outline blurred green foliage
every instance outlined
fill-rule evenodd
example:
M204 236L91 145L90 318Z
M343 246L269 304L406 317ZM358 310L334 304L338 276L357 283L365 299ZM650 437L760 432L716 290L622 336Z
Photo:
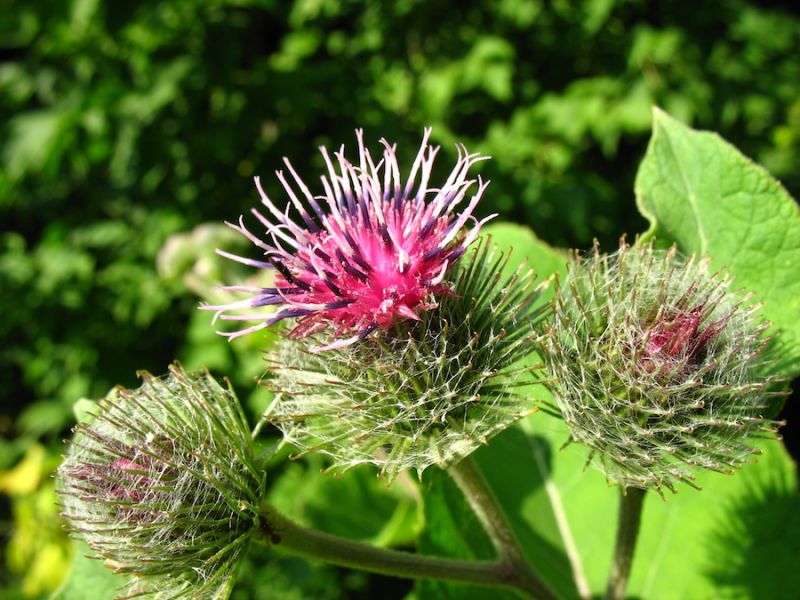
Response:
M215 283L248 275L214 260L213 247L247 247L215 224L235 219L258 202L250 177L263 174L266 192L283 198L272 172L288 156L306 181L315 182L323 164L313 146L355 146L354 128L363 127L372 146L380 136L398 144L400 157L413 158L424 126L433 126L433 140L442 144L441 171L456 158L455 142L495 158L480 169L493 182L480 211L530 225L542 239L556 246L587 247L595 236L609 248L622 232L644 231L646 224L633 208L633 181L650 133L652 103L698 128L715 130L778 177L796 197L800 187L800 24L796 9L750 1L699 2L628 0L464 0L142 0L134 3L93 0L1 0L0 5L0 383L0 470L11 469L39 442L47 465L60 451L60 438L73 421L72 402L81 397L100 398L116 383L134 387L137 368L162 373L176 356L190 369L205 365L231 378L254 413L270 398L252 382L263 373L258 335L229 345L208 326L209 316L194 309ZM52 583L28 583L35 556L21 561L10 546L0 569L0 595L11 598L42 595ZM25 493L0 495L0 512L7 545L14 531L24 531L44 513L24 509L49 481L41 478ZM343 584L331 575L319 575L324 597L353 597L369 583Z

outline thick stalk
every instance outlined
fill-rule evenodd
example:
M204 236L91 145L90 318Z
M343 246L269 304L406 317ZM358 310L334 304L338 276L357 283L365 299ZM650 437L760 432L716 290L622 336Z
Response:
M526 557L509 523L503 510L476 463L471 457L467 457L457 464L449 467L448 471L464 494L484 528L495 548L500 563L506 565L509 572L513 574L517 582L515 587L530 597L540 600L560 600L557 595L532 566Z
M398 577L409 578L434 579L469 584L509 588L519 591L520 580L505 562L492 561L453 560L379 548L300 526L282 515L269 504L263 503L260 508L261 528L256 540L266 545L295 556L345 567Z
M608 583L605 600L624 600L627 585L631 569L641 518L645 490L637 488L623 488L620 503L616 544L614 557Z

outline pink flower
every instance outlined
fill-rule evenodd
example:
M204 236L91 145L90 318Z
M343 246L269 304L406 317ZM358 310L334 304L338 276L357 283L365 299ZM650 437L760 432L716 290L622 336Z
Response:
M171 482L177 475L175 468L169 465L169 455L165 449L174 445L169 441L156 442L145 440L134 445L129 445L96 433L94 439L106 445L116 457L110 462L97 459L62 468L65 474L73 479L72 487L80 492L83 498L94 498L103 503L118 505L118 510L128 513L129 517L147 521L151 518L151 508L143 509L134 505L141 503L153 502L156 498L164 497L164 482Z
M642 351L637 356L637 365L649 373L660 373L660 382L667 384L683 377L689 377L703 362L711 344L724 329L732 314L709 323L710 316L718 304L719 299L715 302L707 301L691 308L681 305L667 311L660 311L655 320L645 326ZM701 329L701 322L705 324Z
M478 221L471 215L488 184L477 178L478 189L460 213L453 213L476 180L466 178L468 169L482 159L459 146L459 159L444 185L436 189L427 187L438 147L428 147L430 129L425 130L422 144L403 187L394 147L382 139L384 159L376 165L363 142L363 132L358 130L359 164L354 166L344 156L344 147L336 154L339 174L324 146L320 149L328 168L328 176L321 177L324 195L314 197L285 158L285 163L300 194L313 212L313 217L282 173L276 172L292 203L282 212L263 191L258 176L254 181L270 217L251 211L266 229L268 242L247 231L242 218L234 227L264 251L265 261L247 259L218 250L219 254L250 266L277 270L272 288L233 286L220 289L253 293L254 297L225 305L200 307L216 311L215 318L261 322L253 326L227 335L230 339L268 327L284 319L295 318L295 325L288 335L297 339L333 327L333 338L345 337L316 350L342 348L364 338L376 329L390 328L397 319L419 319L419 313L437 306L435 296L451 293L445 280L448 271L476 238L482 225L496 215ZM276 304L277 311L262 315L232 315L228 312ZM301 221L289 217L292 206ZM464 228L470 219L474 224L470 230Z

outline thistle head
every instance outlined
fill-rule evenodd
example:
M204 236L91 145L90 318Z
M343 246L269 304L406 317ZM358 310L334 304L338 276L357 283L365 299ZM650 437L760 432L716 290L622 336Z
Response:
M232 391L219 385L207 372L187 374L179 367L173 367L169 376L159 380L144 372L144 384L134 392L119 388L98 404L98 413L92 421L78 425L64 461L57 471L59 501L73 533L84 540L115 572L133 576L120 597L226 599L231 590L233 572L248 543L251 533L257 529L257 509L264 490L265 476L256 468L245 418Z
M216 311L216 318L259 322L251 327L227 335L232 338L265 328L290 317L296 320L289 337L301 338L323 330L331 330L333 341L312 351L344 347L368 336L372 331L392 328L397 321L422 319L422 314L436 305L437 299L450 293L444 282L448 272L477 236L483 221L479 222L471 215L488 183L477 180L477 191L463 207L468 191L476 181L466 177L471 165L482 159L460 147L458 162L442 186L430 189L429 180L438 147L428 147L430 130L426 130L421 146L406 181L402 182L394 146L383 140L383 158L377 165L364 145L362 132L358 130L359 160L357 166L345 159L343 146L333 161L324 147L320 148L329 173L322 177L323 194L314 196L286 159L293 186L281 172L276 172L291 201L285 211L278 208L262 189L259 178L254 180L268 214L251 211L265 229L265 240L247 230L242 219L232 227L249 238L265 255L264 261L246 259L217 250L221 255L254 267L276 270L272 288L226 287L221 289L251 293L254 297L225 305L205 305L200 308ZM237 315L230 312L267 306L278 307L273 313ZM475 224L467 232L464 227L470 219Z
M286 440L300 449L300 455L317 450L333 457L333 468L343 472L363 462L379 466L380 476L392 481L400 471L413 468L420 474L433 463L445 467L458 461L518 419L534 411L532 400L518 388L538 382L534 366L522 360L532 351L536 326L544 316L535 301L539 293L527 268L505 278L500 273L508 258L490 249L488 241L475 249L454 274L453 294L444 297L436 308L426 311L419 321L407 321L356 344L319 354L308 352L315 346L312 340L297 343L281 340L272 354L275 378L266 382L280 397L267 417L283 431Z
M763 374L766 341L759 336L766 326L756 319L757 306L746 308L744 297L730 291L731 279L709 272L709 260L679 259L675 249L661 251L649 246L629 248L623 241L618 253L602 256L597 247L589 258L572 257L566 282L556 295L553 320L542 348L552 389L572 434L572 441L586 444L611 483L631 487L673 490L675 481L691 483L698 468L731 473L758 451L752 444L757 438L776 437L776 423L762 417L774 393L768 390L776 377Z

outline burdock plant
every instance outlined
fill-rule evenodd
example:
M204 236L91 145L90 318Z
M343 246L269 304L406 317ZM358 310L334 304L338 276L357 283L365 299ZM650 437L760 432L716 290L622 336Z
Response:
M451 560L375 548L298 526L261 499L265 481L253 460L244 420L210 376L188 376L177 369L167 381L149 378L138 392L119 392L121 401L103 400L100 414L91 424L79 426L71 451L59 473L65 513L75 531L117 571L138 576L130 594L165 598L225 598L230 590L230 577L242 550L251 538L292 554L391 575L439 579L509 588L545 600L557 598L528 562L499 505L468 454L497 433L536 409L533 400L516 390L534 383L538 364L527 361L543 314L531 270L523 265L512 274L502 274L509 257L485 242L468 251L484 223L471 215L487 185L479 180L473 197L465 199L476 180L466 178L468 170L479 158L462 148L453 171L441 187L428 187L436 148L428 148L428 130L405 184L401 181L394 147L385 142L383 159L376 165L359 135L359 165L338 154L339 173L323 148L329 174L322 179L324 195L315 198L286 162L311 214L279 173L303 227L273 204L256 182L271 218L253 212L266 229L267 242L250 233L241 221L235 227L264 251L265 261L222 254L249 265L274 271L273 285L265 288L227 287L253 296L229 305L203 306L225 319L257 321L255 325L228 336L232 338L293 319L294 324L272 353L273 387L279 393L267 418L281 427L285 440L299 446L302 453L322 448L343 471L363 462L377 464L389 482L403 469L414 468L421 474L431 464L447 467L477 513L497 551L496 561Z
M660 494L699 484L696 474L708 470L731 474L759 454L755 441L777 437L772 405L781 391L757 309L724 272L713 273L708 258L686 257L642 243L612 253L573 254L551 304L542 304L542 292L525 261L515 270L504 238L498 251L475 214L489 184L469 173L482 158L460 146L452 172L436 185L433 170L436 152L427 129L410 169L403 176L395 147L382 139L382 155L376 161L359 131L357 159L322 149L326 170L314 192L286 161L288 175L277 173L288 199L285 206L269 197L255 179L264 209L251 211L260 233L242 219L230 226L251 241L263 255L252 258L217 252L268 275L259 286L223 287L243 299L201 306L223 320L249 322L243 329L222 333L230 339L275 327L262 383L275 397L252 432L233 393L205 372L187 373L177 365L164 379L147 376L138 391L117 390L99 403L93 420L79 425L57 480L62 507L72 529L110 568L131 578L121 597L227 599L233 574L250 541L296 556L386 575L504 588L526 598L595 597L599 588L582 574L582 550L571 536L596 535L570 527L565 514L601 498L562 501L565 470L542 443L562 425L533 416L523 424L532 429L489 477L515 514L507 515L471 453L519 420L543 409L567 423L570 445L585 447L587 456L622 493L617 542L606 598L623 600L646 490ZM299 526L265 501L267 453L255 458L251 441L271 422L283 436L272 448L293 447L290 459L319 451L338 475L365 464L388 484L409 469L425 480L432 533L420 554L381 548ZM566 257L527 235L524 249L556 270ZM668 144L651 188L663 193L663 179L674 166L675 146ZM694 190L691 206L704 246L724 249L705 226ZM479 561L430 556L438 547L483 557L487 537L495 554ZM437 489L436 468L445 469L465 497L451 504L450 491ZM684 208L670 195L664 222L651 233L674 229L671 219ZM475 533L461 517L462 503L470 506L484 531ZM786 275L795 255L789 252L771 272ZM532 566L533 557L547 567L549 583ZM691 169L681 171L680 185L691 185ZM542 401L546 385L556 401ZM419 596L429 598L433 588L422 587Z
M376 163L358 131L359 161L351 164L342 150L335 154L338 171L325 148L321 149L329 173L322 177L323 194L315 197L286 160L294 186L278 173L291 205L281 212L255 180L268 216L252 211L265 229L266 240L252 234L241 221L233 226L264 252L264 261L218 253L245 264L275 271L272 287L227 287L223 290L249 292L253 297L227 305L201 306L224 319L254 321L258 324L228 335L231 339L294 318L294 325L270 355L277 398L266 418L280 427L286 441L300 447L300 455L317 449L330 455L341 472L365 462L380 466L379 475L390 482L403 470L414 468L420 474L433 463L448 468L468 497L494 542L506 580L548 599L552 593L527 562L490 492L468 455L495 434L536 409L533 400L515 389L532 384L537 366L522 360L532 349L543 310L533 304L538 296L530 269L521 266L512 276L501 275L508 258L485 244L462 266L464 255L490 216L479 221L472 215L489 182L468 178L468 170L482 158L459 146L457 163L440 188L429 185L437 148L428 146L428 129L406 180L402 180L394 146L383 140L383 159Z
M341 472L362 463L378 464L390 483L400 471L414 467L419 474L432 463L445 467L463 458L496 433L533 410L531 399L514 391L518 385L531 384L530 365L515 366L531 349L543 311L533 305L539 291L532 289L532 272L524 267L505 279L500 274L508 259L485 244L462 269L456 267L488 218L478 222L471 216L487 185L477 179L477 190L460 214L455 212L476 180L466 178L469 168L481 158L461 147L456 165L441 188L428 187L437 148L429 148L427 129L407 180L402 182L395 151L384 139L384 156L377 166L358 131L359 159L357 167L338 152L339 173L323 147L328 176L322 178L324 195L315 198L286 161L295 182L319 222L315 222L282 174L277 173L305 229L277 208L256 183L273 222L254 211L272 244L255 237L241 223L236 227L264 251L266 262L224 255L247 264L276 270L274 288L223 288L254 293L254 298L228 305L204 306L226 319L261 320L259 324L229 336L253 332L291 317L297 322L272 355L272 369L277 377L268 383L281 398L267 418L280 427L286 440L300 447L303 453L318 449L332 456ZM278 304L276 312L231 316L229 310ZM463 230L470 218L476 223L470 230Z

